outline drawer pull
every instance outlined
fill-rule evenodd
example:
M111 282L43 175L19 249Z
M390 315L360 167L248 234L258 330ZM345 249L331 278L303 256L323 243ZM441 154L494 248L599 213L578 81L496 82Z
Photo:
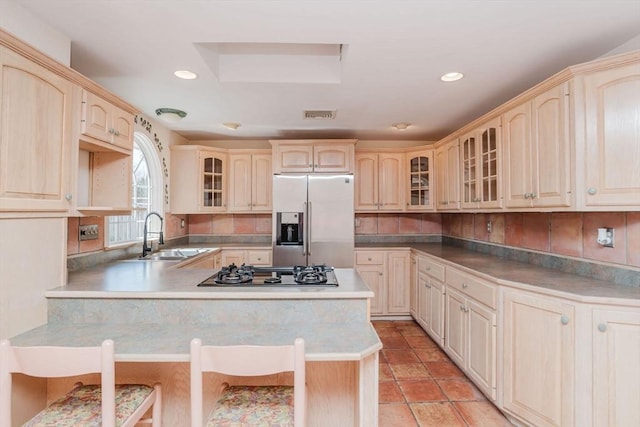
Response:
M370 256L368 259L369 262L373 260L372 259Z
M607 325L605 323L601 323L597 325L599 326L597 327L600 332L605 332L607 329Z
M564 316L561 316L561 322L563 325L567 325L569 322L569 318L570 317L562 315Z

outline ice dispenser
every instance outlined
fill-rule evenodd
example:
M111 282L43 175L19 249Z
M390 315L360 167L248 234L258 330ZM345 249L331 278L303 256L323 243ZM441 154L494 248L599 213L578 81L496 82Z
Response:
M277 228L276 245L300 246L303 245L303 212L277 212L276 214Z

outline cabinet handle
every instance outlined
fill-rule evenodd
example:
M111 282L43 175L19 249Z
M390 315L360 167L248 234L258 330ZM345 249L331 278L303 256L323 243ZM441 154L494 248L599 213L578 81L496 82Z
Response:
M119 136L120 135L119 131L115 130L114 132L115 136Z
M431 288L431 286L427 283L424 284L426 288Z
M604 323L599 323L597 327L600 332L605 332L607 329L607 325Z
M462 286L463 289L465 289L469 286L465 283L463 283Z
M564 316L561 316L561 322L563 325L567 325L569 322L569 318L570 317L562 315Z
M597 193L597 189L594 187L590 187L589 189L588 187L587 193L590 195L595 195Z
M380 271L379 276L383 276L383 273L381 272Z
M65 199L68 201L71 201L73 197L72 194L69 193L65 195Z
M463 311L466 313L470 312L469 311L469 308L465 307Z
M369 256L368 261L372 261L372 258L370 257Z
M527 199L529 198L529 193L524 193L524 198Z
M426 269L426 271L430 271L431 269L432 268L427 266Z
M535 193L530 193L530 198L534 199L535 198L537 197L537 194Z
M315 163L314 168L318 168L318 164L316 164Z
M464 312L465 307L463 307L465 306L461 304L460 306L460 310Z
M115 133L115 129L113 128L109 128L108 132L111 134L114 134Z

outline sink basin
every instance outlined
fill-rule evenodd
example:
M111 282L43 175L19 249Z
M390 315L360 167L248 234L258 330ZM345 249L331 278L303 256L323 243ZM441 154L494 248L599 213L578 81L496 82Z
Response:
M182 260L207 252L211 249L201 248L175 248L173 249L164 249L147 256L141 259L148 260L158 260L171 261Z

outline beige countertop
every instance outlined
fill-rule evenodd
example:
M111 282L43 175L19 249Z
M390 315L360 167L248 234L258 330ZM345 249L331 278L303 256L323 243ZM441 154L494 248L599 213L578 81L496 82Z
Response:
M446 265L457 267L502 285L537 292L541 292L582 302L588 302L602 304L622 304L634 306L640 306L640 287L619 285L611 282L568 273L553 269L481 253L462 248L435 243L419 244L415 243L405 244L384 244L360 244L356 246L356 250L368 249L405 248L439 258Z

